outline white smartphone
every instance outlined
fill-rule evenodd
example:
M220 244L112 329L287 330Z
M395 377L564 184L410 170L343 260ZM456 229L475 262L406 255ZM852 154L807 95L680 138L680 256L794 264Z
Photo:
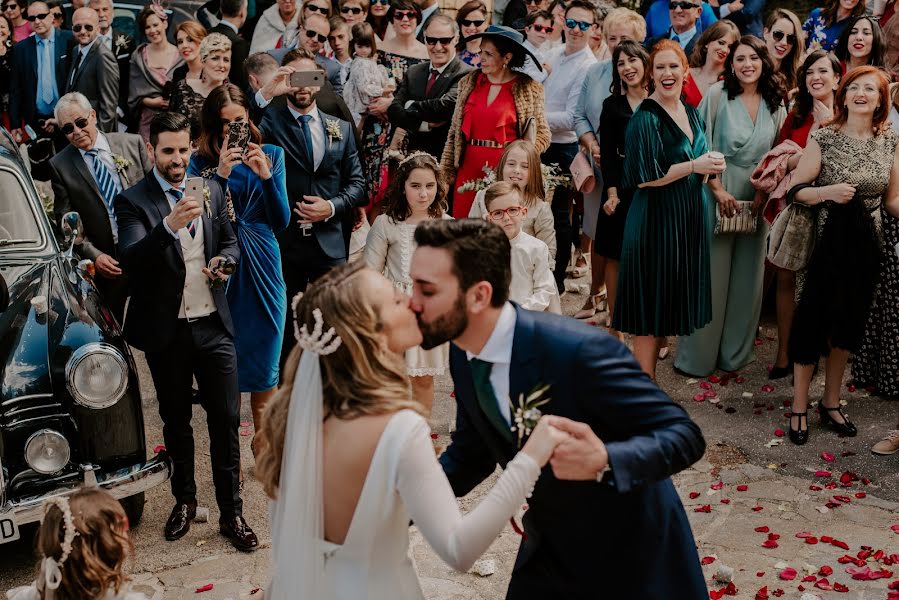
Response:
M193 198L196 201L202 203L203 199L204 179L201 177L189 177L186 182L185 192L184 196Z

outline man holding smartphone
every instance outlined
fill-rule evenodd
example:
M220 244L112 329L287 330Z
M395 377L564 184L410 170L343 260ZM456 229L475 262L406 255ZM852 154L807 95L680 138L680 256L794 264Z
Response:
M164 528L167 541L181 539L188 531L197 509L192 418L192 379L196 378L208 422L213 481L220 513L219 530L241 552L257 549L259 540L243 518L239 486L239 395L233 325L223 285L211 285L228 278L219 266L240 260L238 242L229 222L223 190L213 179L185 178L191 150L188 119L179 113L161 112L151 121L149 150L155 159L155 167L145 178L117 196L114 202L118 225L118 256L125 270L130 273L131 296L123 329L127 342L144 351L156 389L165 443L175 465L171 481L176 504Z
M288 196L294 204L295 221L277 236L282 255L282 267L289 300L330 269L347 261L347 243L342 221L367 202L363 175L351 123L320 112L315 101L320 87L309 84L323 74L312 53L305 48L293 49L285 55L282 65L265 89L274 96L286 96L287 103L268 109L259 127L265 141L284 148ZM281 357L281 365L295 343L293 336L285 335ZM292 76L295 83L303 87L294 87L291 83Z

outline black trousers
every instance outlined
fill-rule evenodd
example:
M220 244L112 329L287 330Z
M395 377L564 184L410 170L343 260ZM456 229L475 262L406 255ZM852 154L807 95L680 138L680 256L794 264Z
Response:
M287 249L282 248L282 271L286 286L287 308L286 321L279 364L282 374L285 362L296 343L294 332L294 314L292 308L293 299L299 293L305 291L307 286L321 277L333 268L346 263L346 258L335 259L325 254L314 236L302 237L300 244Z
M172 492L177 502L196 501L195 448L192 425L192 382L195 375L206 414L210 441L210 454L216 499L223 519L242 515L242 502L239 492L239 393L235 347L218 314L214 313L192 322L179 318L174 339L168 347L157 352L145 353L157 393L166 447L174 462L174 472L171 480Z
M570 261L574 230L570 213L572 190L567 187L554 189L551 207L554 219L554 226L557 244L557 250L554 275L560 293L565 290L564 283L567 267ZM569 167L579 149L576 141L571 143L552 143L540 159L543 164L557 164L561 174L570 174Z

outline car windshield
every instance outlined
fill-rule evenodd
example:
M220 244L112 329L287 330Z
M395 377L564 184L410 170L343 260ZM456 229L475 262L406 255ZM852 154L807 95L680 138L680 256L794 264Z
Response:
M41 241L41 227L37 220L30 200L20 181L10 170L0 169L0 227L0 251L20 248L37 246Z

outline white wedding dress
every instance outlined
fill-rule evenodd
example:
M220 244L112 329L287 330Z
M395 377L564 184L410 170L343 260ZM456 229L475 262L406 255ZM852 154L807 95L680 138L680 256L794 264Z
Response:
M531 457L521 452L511 461L495 485L475 509L463 516L447 479L435 455L427 421L412 410L403 410L391 417L376 447L364 485L344 543L337 545L321 540L321 550L325 557L323 588L328 592L322 597L331 600L418 600L424 597L408 552L410 519L419 528L427 542L447 564L460 571L466 571L487 548L530 494L541 470Z

